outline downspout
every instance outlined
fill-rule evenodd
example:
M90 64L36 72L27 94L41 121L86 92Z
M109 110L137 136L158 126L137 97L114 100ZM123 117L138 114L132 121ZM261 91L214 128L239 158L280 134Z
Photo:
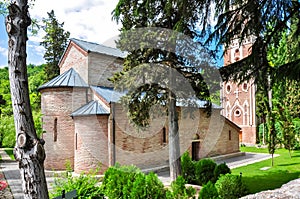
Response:
M85 92L86 98L86 102L87 104L89 100L88 97L88 92L89 88L86 88Z
M116 129L115 126L115 103L113 102L111 103L112 117L112 165L115 165L116 161L116 153L115 138L116 137L115 134L116 133L115 130Z

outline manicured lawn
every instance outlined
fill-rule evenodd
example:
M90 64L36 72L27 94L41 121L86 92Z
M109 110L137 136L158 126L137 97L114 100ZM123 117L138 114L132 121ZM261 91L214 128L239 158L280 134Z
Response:
M13 153L13 148L6 148L4 149L7 154L9 155L12 160L14 160L15 159Z
M288 150L282 149L276 149L275 154L281 155L275 158L274 159L274 165L272 168L271 165L271 159L245 166L234 169L232 169L232 173L238 175L242 172L243 179L248 188L250 193L256 193L264 190L268 190L278 188L284 184L294 179L300 178L300 151L292 151L292 157L291 159ZM241 151L248 152L264 153L268 153L268 149L264 149L252 147L241 147ZM266 170L259 170L264 167L271 167Z

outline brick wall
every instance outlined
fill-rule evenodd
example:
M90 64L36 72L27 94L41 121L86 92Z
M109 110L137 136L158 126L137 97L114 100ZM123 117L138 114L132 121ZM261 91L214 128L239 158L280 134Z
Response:
M256 127L257 123L256 118L255 89L255 85L253 79L248 82L243 82L239 85L231 81L227 82L223 82L222 95L222 107L224 108L222 114L229 119L238 125L242 128L242 141L244 144L248 144L252 145L256 143ZM243 42L241 46L237 39L234 39L229 47L226 51L224 57L224 65L228 65L244 58L251 54L251 47L254 41L252 37L247 37Z
M88 83L90 85L96 85L109 87L113 87L113 86L112 82L108 81L108 78L112 78L113 74L121 70L122 68L123 61L122 60L115 57L97 53L90 52L89 54L89 58Z
M65 54L60 64L60 74L61 74L65 72L71 68L75 69L75 70L87 84L89 80L88 73L88 54L77 46L77 45L72 42L71 42L67 49Z
M134 132L130 125L129 121L125 119L126 114L119 105L116 105L116 145L115 143L116 151L116 162L126 165L129 164L134 164L141 168L146 168L158 166L167 165L169 153L168 144L163 144L163 125L164 123L167 127L166 118L161 118L154 122L152 127L149 127L156 130L154 131ZM213 111L211 117L206 117L206 113L202 110L193 112L193 117L185 116L182 114L179 115L179 121L180 141L181 153L187 150L191 152L192 141L196 134L200 136L200 150L198 154L200 158L238 152L239 150L239 128L220 115L220 111L218 110ZM187 110L180 110L181 114Z
M98 167L101 162L101 168L100 173L107 169L109 164L108 161L108 140L107 136L108 130L108 115L92 115L90 116L82 116L74 117L75 129L75 162L74 171L79 173L91 170L89 169L94 169Z
M45 166L46 169L65 169L65 164L68 159L73 167L74 161L74 123L70 115L72 112L84 104L86 104L86 89L80 88L49 88L41 90L41 107L43 123L43 139L46 141L45 146L46 155Z

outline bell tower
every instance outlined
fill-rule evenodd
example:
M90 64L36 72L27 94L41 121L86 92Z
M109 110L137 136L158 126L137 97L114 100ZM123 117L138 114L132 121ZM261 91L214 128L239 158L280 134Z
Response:
M222 83L221 98L222 108L223 106L222 114L227 118L233 122L241 127L240 138L240 142L247 145L254 145L256 142L256 130L255 97L255 93L256 89L253 80L249 80L248 82L243 82L239 84L231 81L225 82ZM244 58L251 54L251 47L255 40L255 37L249 35L240 45L239 39L233 39L230 45L226 50L224 56L224 66L228 65Z

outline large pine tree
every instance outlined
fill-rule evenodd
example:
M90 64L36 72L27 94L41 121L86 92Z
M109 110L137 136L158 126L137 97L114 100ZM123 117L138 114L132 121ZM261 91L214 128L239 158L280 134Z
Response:
M121 36L116 45L121 49L129 53L125 59L123 71L115 75L113 79L116 86L128 91L127 98L122 99L129 109L131 119L137 124L143 126L147 126L150 120L151 115L164 110L168 116L168 122L169 162L171 179L175 180L180 173L180 152L178 122L178 115L175 104L179 101L186 103L189 107L195 105L194 99L202 99L207 100L207 107L211 106L209 91L216 89L214 81L215 74L218 78L218 71L211 72L212 66L210 58L198 40L201 36L199 31L197 22L199 21L203 6L200 1L186 0L151 1L145 0L120 0L113 12L114 19L122 24L121 32ZM155 105L162 105L163 109L154 109Z
M217 40L219 44L228 47L233 39L237 39L241 43L250 36L255 37L255 41L251 49L247 49L252 53L247 57L220 69L220 73L225 81L232 80L238 82L243 82L250 79L254 79L256 84L260 87L267 99L265 107L267 115L269 135L270 136L269 151L273 156L276 146L275 118L272 100L272 87L276 81L286 81L286 79L300 80L300 58L294 55L299 51L300 42L299 38L300 30L300 21L294 19L299 19L300 13L300 2L293 0L261 0L208 0L205 2L214 4L217 18L217 23L212 32L209 34L208 43ZM278 47L283 33L291 28L291 24L296 27L287 48L294 50L288 56L290 57L277 65L270 65L270 61L268 58L268 52L273 47ZM203 25L205 31L211 28L209 24L204 20ZM206 6L206 10L210 9Z
M42 45L46 50L44 55L44 59L46 60L45 72L46 76L46 81L48 81L59 75L59 68L58 64L60 59L63 54L67 44L70 34L69 32L63 29L64 23L59 23L57 19L53 10L50 11L52 12L48 12L48 18L44 18L43 20L43 24L44 24L42 27L46 34L43 38L43 41L39 44Z

